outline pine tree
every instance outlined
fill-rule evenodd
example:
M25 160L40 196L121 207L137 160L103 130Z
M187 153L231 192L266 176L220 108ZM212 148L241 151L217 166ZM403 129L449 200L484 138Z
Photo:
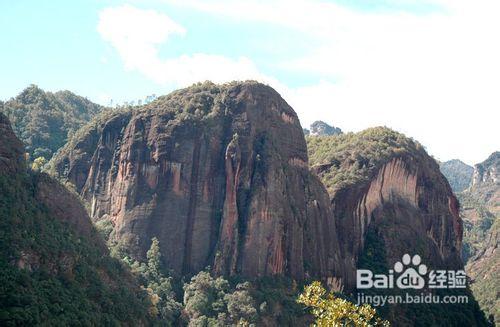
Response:
M149 272L152 276L152 277L156 279L160 277L161 273L161 255L158 238L154 237L153 239L152 237L152 243L150 248L147 252L148 268Z

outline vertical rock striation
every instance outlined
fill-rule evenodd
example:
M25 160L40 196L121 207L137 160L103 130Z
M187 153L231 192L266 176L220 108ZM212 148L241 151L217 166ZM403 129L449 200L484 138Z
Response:
M460 254L462 235L462 222L459 216L458 202L444 176L440 173L438 164L428 156L420 145L398 133L385 128L373 128L359 133L342 136L327 137L323 139L309 138L310 154L314 168L329 190L333 213L336 222L346 270L344 274L346 287L352 289L355 285L355 271L360 259L365 253L367 234L371 230L384 245L385 263L389 266L400 260L403 254L409 251L422 256L429 266L459 269L462 265Z
M144 258L152 237L158 237L168 266L178 273L194 273L209 265L216 273L228 275L240 274L244 276L286 275L295 278L310 276L326 278L336 276L341 272L337 235L326 191L316 177L309 172L307 150L301 126L293 109L272 88L253 82L218 85L208 83L177 91L135 111L117 113L93 125L75 141L68 145L54 161L53 166L59 175L69 180L86 201L91 204L91 215L94 220L108 219L115 225L112 240L125 246L135 258Z

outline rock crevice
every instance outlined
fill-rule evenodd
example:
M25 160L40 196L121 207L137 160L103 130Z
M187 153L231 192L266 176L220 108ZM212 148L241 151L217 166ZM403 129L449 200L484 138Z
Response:
M95 127L98 138L91 132L69 145L54 164L59 175L69 180L86 201L92 204L92 220L108 219L114 224L112 241L122 244L134 258L143 259L153 237L158 237L167 265L180 275L194 273L209 266L219 274L251 276L284 275L301 279L307 276L322 278L338 276L340 272L339 247L326 191L319 181L309 172L306 144L296 113L272 88L253 82L246 82L219 86L211 84L177 91L131 113L121 113ZM321 233L317 237L309 233Z

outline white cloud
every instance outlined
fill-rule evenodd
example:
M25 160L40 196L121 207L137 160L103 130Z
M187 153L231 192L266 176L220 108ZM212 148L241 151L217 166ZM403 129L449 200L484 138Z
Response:
M153 10L143 10L127 5L123 6L108 8L100 12L98 25L97 29L103 39L107 41L117 50L123 61L126 69L138 71L158 83L171 85L177 87L189 85L195 82L209 80L216 82L225 82L233 80L254 79L267 81L271 79L259 73L255 65L250 59L243 57L235 59L217 55L198 53L172 58L163 59L159 56L158 47L174 35L186 35L186 29L172 20L166 15Z
M105 106L110 105L112 98L109 94L105 93L100 93L102 94L98 94L97 98L94 100L98 103Z
M234 20L278 25L300 33L297 37L309 38L321 46L310 48L306 55L280 63L281 69L319 76L321 81L310 86L282 90L284 96L296 110L304 126L317 119L326 120L348 130L357 130L376 125L386 125L414 137L428 147L429 152L444 160L457 157L470 163L482 161L492 152L500 149L498 130L500 106L500 44L498 40L500 3L496 1L435 0L427 2L439 6L441 10L423 15L400 11L359 11L335 4L317 0L234 1L224 0L201 1L197 0L167 0L167 2L218 15Z
M186 33L185 29L165 15L152 10L141 10L129 5L125 5L120 7L108 8L101 11L99 15L99 21L97 29L103 39L111 43L112 46L116 48L124 62L127 69L131 70L136 69L142 71L148 75L153 74L153 65L157 59L158 53L157 46L165 42L169 36L177 34L182 36Z
M176 86L185 86L199 81L210 80L217 83L227 82L232 80L251 79L261 79L261 76L253 62L247 58L241 57L237 59L233 59L218 55L212 55L201 53L196 53L192 55L183 55L177 58L162 60L160 58L150 61L151 67L151 71L146 71L146 75L158 82L164 84L170 83Z
M299 38L309 39L321 46L312 46L304 56L294 58L291 52L289 60L276 64L281 70L318 76L318 83L298 88L290 88L260 71L250 57L229 58L222 54L188 54L175 58L160 58L157 47L173 36L184 36L187 31L164 14L151 10L142 10L129 6L110 8L101 11L98 32L116 48L127 69L138 71L158 83L181 86L208 79L218 82L233 80L254 79L265 82L276 88L298 113L304 126L317 119L328 121L346 130L357 130L376 125L386 125L414 137L426 145L431 153L442 159L458 157L470 163L480 162L492 151L500 149L498 129L500 106L500 43L496 42L500 22L497 18L500 6L496 1L437 0L427 2L441 6L442 10L426 15L400 11L364 12L319 0L252 0L240 1L218 0L163 0L169 3L222 17L236 24L245 21L260 24L276 25L287 28Z

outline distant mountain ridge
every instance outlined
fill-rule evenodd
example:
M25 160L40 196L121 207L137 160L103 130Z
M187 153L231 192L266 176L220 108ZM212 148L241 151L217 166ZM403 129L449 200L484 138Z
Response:
M319 120L314 122L310 125L309 129L304 129L304 134L307 135L314 136L318 136L337 135L342 134L342 130L339 128L330 125L324 122L324 121Z
M83 97L76 95L70 91L46 92L35 85L30 85L14 98L0 104L0 112L4 113L10 121L14 131L24 144L31 158L43 157L48 160L65 144L74 132L87 123L96 115L107 108L94 103Z
M470 186L472 181L472 177L474 172L474 168L466 164L458 159L455 159L440 163L440 167L441 171L449 181L450 185L455 193L458 193L463 191Z

